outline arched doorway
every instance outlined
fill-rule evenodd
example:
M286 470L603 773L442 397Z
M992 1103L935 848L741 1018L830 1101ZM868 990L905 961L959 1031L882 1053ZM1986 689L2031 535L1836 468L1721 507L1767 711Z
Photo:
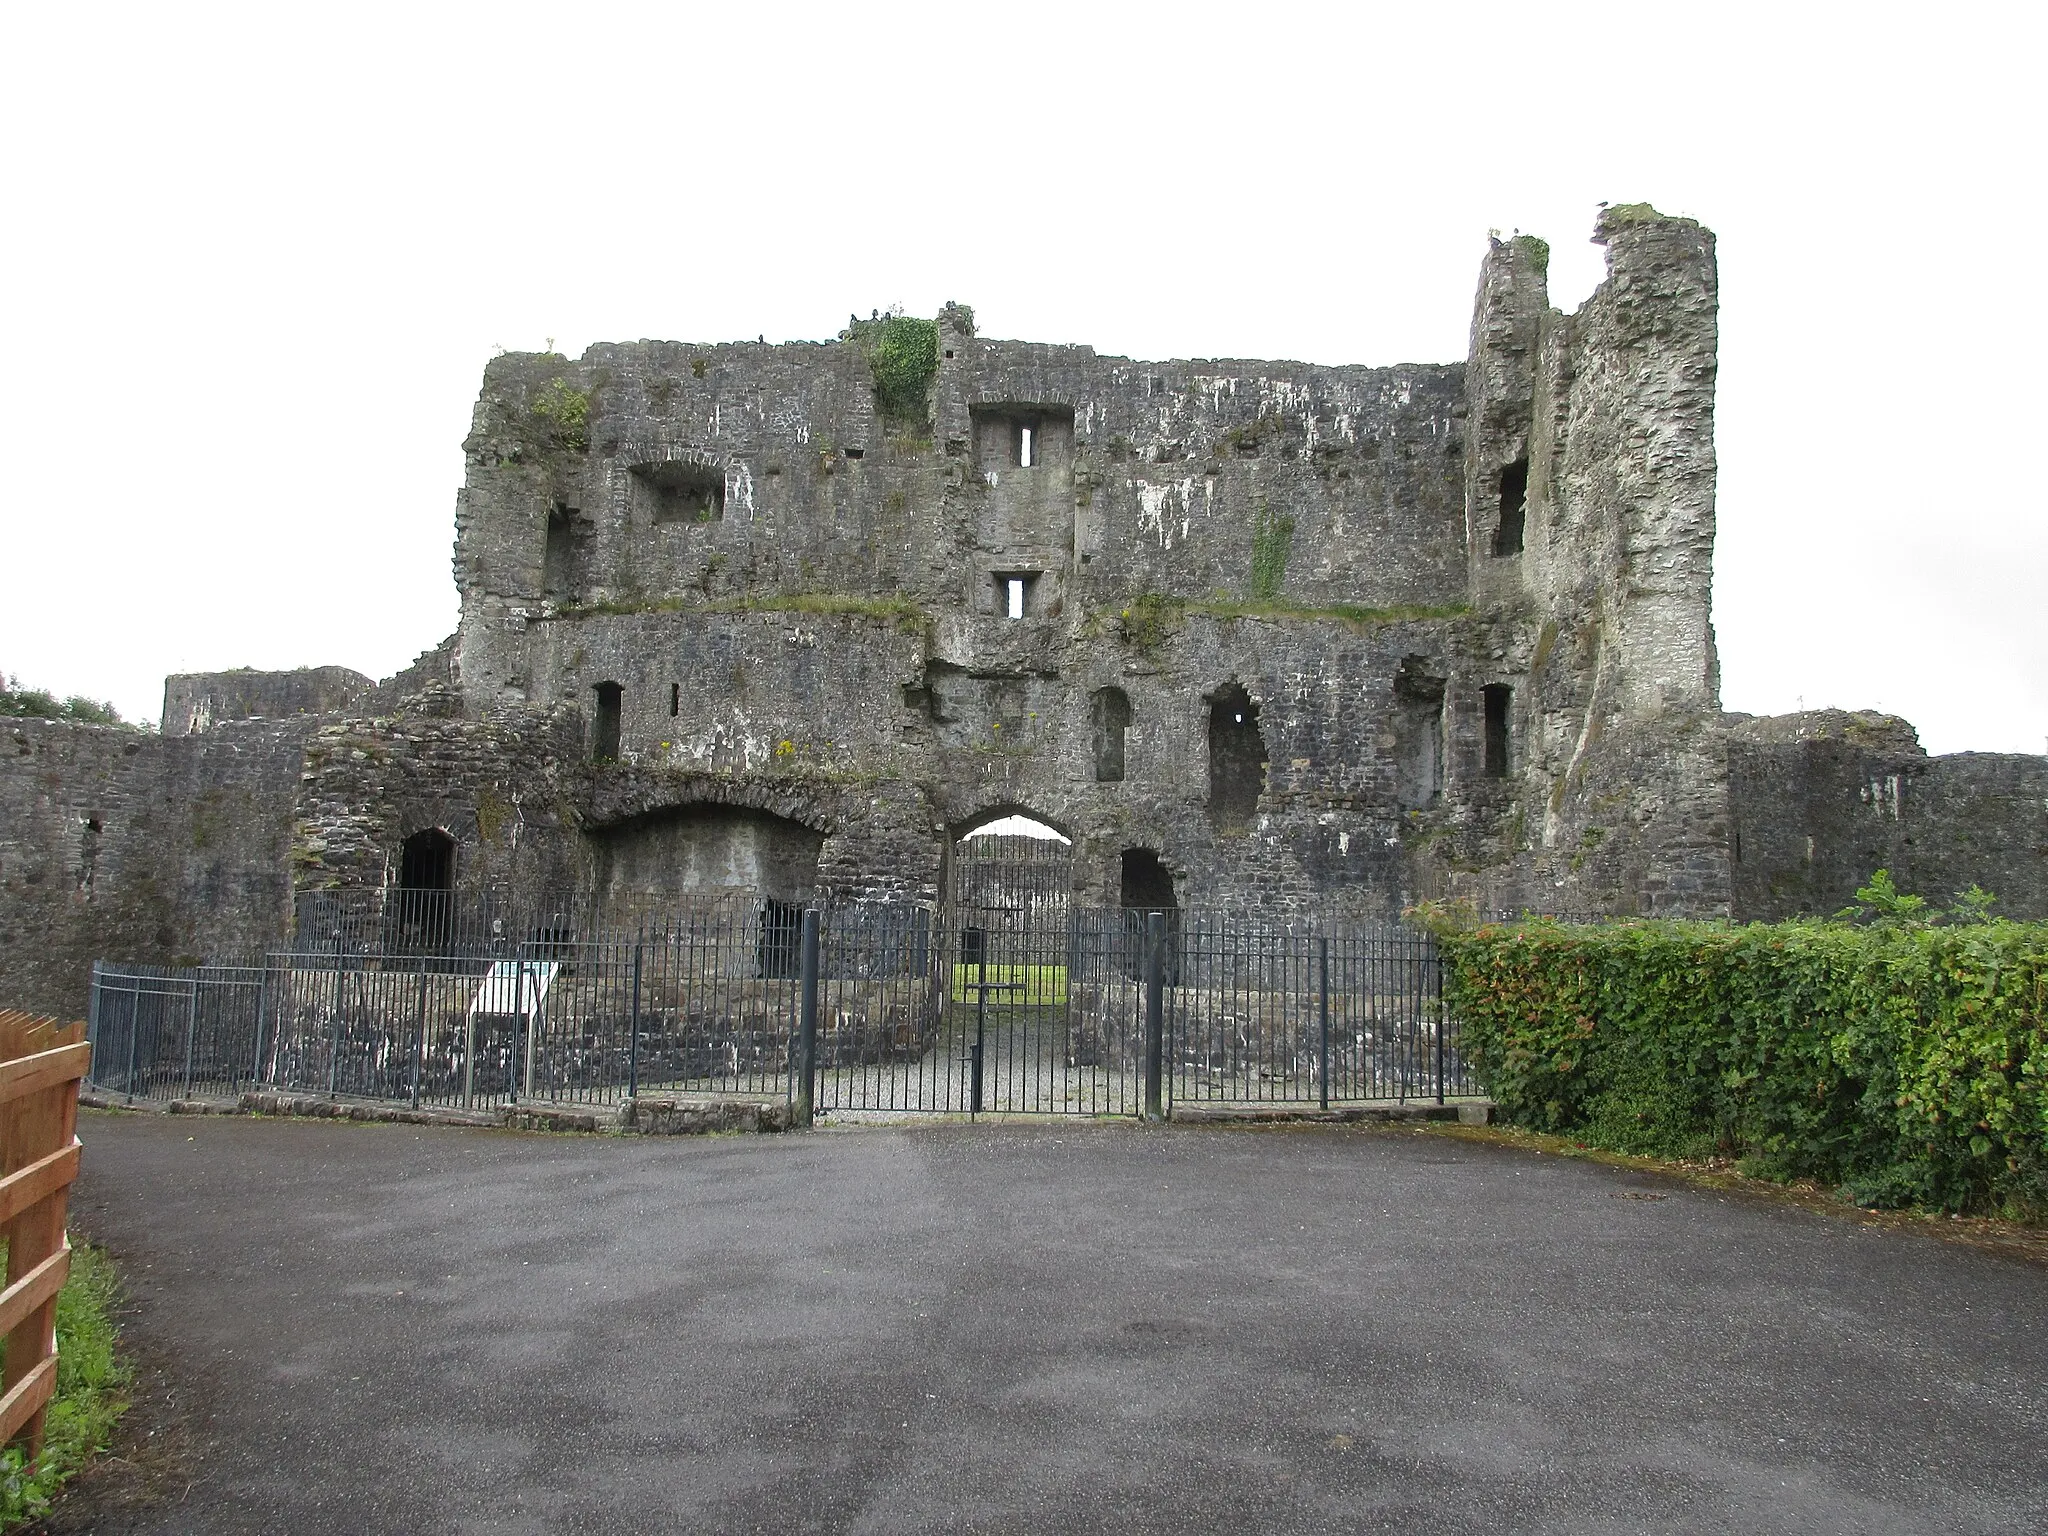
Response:
M948 919L951 927L948 1043L965 1110L979 1112L1051 1113L1070 1108L1068 990L1074 936L1072 897L1073 844L1065 832L1019 808L993 810L955 836L948 857Z

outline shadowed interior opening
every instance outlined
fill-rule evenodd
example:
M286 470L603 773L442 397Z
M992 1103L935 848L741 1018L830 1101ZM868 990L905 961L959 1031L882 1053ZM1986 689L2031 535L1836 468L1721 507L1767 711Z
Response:
M1125 776L1125 736L1133 716L1128 697L1121 688L1107 687L1094 692L1091 702L1091 723L1095 781L1100 782L1121 782Z
M1258 724L1258 709L1242 685L1232 682L1211 697L1208 733L1209 765L1208 819L1219 830L1241 829L1249 825L1264 787L1267 752Z
M1492 552L1497 558L1522 552L1524 541L1529 464L1525 455L1502 468L1500 475L1499 492L1499 515Z
M1487 777L1505 778L1510 772L1510 716L1513 689L1507 684L1489 684L1483 688L1484 710L1484 772Z

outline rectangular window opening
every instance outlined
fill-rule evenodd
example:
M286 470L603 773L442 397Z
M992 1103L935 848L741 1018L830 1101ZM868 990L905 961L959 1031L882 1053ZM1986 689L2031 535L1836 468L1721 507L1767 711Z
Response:
M718 522L724 518L726 482L722 468L680 461L664 461L631 466L630 471L650 521L657 525Z
M679 716L680 696L680 685L676 683L671 683L671 695L669 703L669 713L672 718Z
M1484 773L1488 778L1505 778L1509 775L1510 718L1513 689L1507 684L1489 684L1483 688L1484 710Z
M1008 620L1020 620L1037 613L1036 588L1039 572L997 572L994 576L998 612Z
M596 684L596 714L592 735L592 759L596 762L613 762L619 757L621 738L622 686L614 681Z
M1033 465L1034 434L1031 426L1022 426L1019 430L1019 467L1029 467Z
M1492 552L1496 558L1520 553L1524 546L1528 474L1530 468L1525 455L1502 468L1500 476L1499 499L1499 517Z

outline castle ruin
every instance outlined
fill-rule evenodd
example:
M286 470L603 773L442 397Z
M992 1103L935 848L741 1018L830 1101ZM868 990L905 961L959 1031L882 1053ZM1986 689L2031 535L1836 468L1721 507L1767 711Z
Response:
M1466 361L1373 369L1224 359L1142 363L1069 346L984 339L956 304L929 326L876 318L825 344L597 344L580 357L506 354L485 370L455 515L459 632L381 685L343 669L171 677L160 736L54 721L10 721L0 751L0 963L10 1004L76 1014L96 956L186 961L256 953L281 941L308 891L387 905L398 891L438 890L516 910L741 890L780 902L939 900L956 839L1009 814L1034 816L1069 837L1075 902L1382 917L1422 898L1469 898L1484 909L1753 918L1835 910L1878 865L1934 898L1980 882L2015 916L2048 917L2048 759L1982 753L1930 759L1902 720L1832 711L1757 721L1721 712L1710 604L1715 515L1716 262L1711 232L1637 204L1601 213L1608 277L1574 315L1549 306L1541 240L1494 240L1483 264Z

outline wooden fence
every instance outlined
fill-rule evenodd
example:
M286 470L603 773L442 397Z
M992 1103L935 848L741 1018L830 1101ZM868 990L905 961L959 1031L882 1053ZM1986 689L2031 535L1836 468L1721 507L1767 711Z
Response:
M75 1133L79 1084L91 1060L83 1023L67 1025L17 1012L0 1011L0 1231L7 1243L5 1286L0 1292L0 1338L5 1341L4 1369L0 1369L0 1445L23 1441L32 1457L40 1451L45 1413L57 1376L56 1297L69 1273L70 1247L66 1233L67 1199L79 1166L80 1146Z

